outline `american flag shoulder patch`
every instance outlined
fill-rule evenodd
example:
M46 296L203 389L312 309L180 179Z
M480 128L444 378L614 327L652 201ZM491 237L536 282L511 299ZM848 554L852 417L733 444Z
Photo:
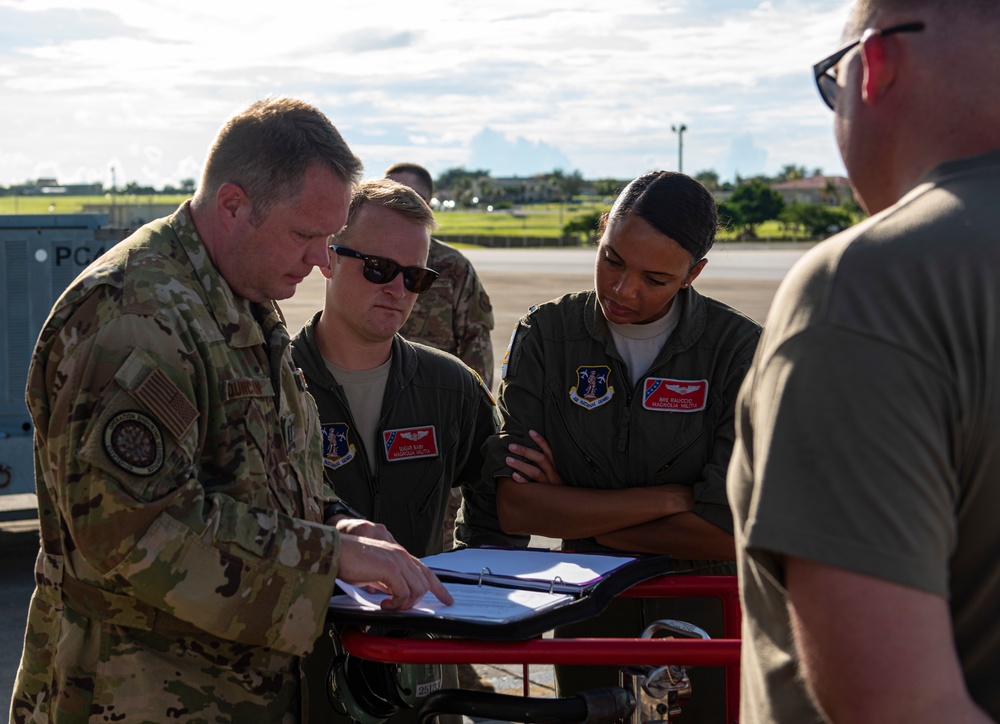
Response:
M149 412L166 427L173 436L179 440L186 434L198 416L198 410L160 368L154 368L132 392L133 396L146 407Z

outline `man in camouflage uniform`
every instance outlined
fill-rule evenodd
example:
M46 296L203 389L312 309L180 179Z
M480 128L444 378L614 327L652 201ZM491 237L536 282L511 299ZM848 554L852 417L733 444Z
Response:
M298 657L307 652L321 629L336 576L389 589L396 607L409 606L429 589L447 599L447 594L429 571L393 542L358 537L367 524L345 518L338 500L323 484L317 410L288 352L289 337L273 300L287 298L312 267L328 264L327 237L341 228L361 165L323 114L307 104L283 99L257 102L230 120L214 140L198 193L172 216L151 223L101 257L76 280L57 302L40 336L29 373L27 400L34 422L41 545L24 649L11 706L11 721L296 721L300 718Z
M457 356L482 377L488 388L492 390L493 374L493 353L490 333L494 326L494 319L490 300L471 263L459 250L432 238L426 265L439 273L439 277L427 293L420 295L406 323L400 332L405 338L439 349ZM384 176L412 188L429 204L433 194L433 181L428 171L418 164L400 163L388 168Z

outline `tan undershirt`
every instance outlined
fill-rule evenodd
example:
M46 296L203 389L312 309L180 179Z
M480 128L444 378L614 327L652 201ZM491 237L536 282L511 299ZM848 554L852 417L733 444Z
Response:
M388 378L392 359L391 354L387 361L375 368L364 370L353 370L341 367L324 360L328 369L334 376L343 389L355 424L357 438L363 442L371 472L375 474L376 460L381 448L380 442L377 438L377 432L386 383Z

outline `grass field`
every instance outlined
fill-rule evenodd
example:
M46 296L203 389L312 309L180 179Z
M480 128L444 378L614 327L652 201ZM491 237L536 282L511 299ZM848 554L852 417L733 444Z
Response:
M435 213L439 234L556 237L561 236L563 225L576 217L596 211L607 211L611 206L599 201L585 201L571 204L542 204L521 206L510 209L500 209L490 212L484 208L441 211ZM0 214L19 214L80 213L85 204L109 204L111 199L105 196L0 196ZM114 202L118 204L165 204L178 205L187 197L183 195L118 195ZM757 232L759 239L794 239L777 221L769 221L759 226ZM723 240L733 238L734 234L723 232L718 237Z
M515 207L510 209L499 209L491 212L485 209L453 210L436 212L435 217L439 225L438 232L444 234L510 235L547 236L561 237L563 225L577 217L597 211L602 212L608 210L610 206L597 202L571 204L540 204Z
M61 214L81 212L85 204L111 204L111 196L71 196L47 195L45 196L0 196L0 214L38 214L57 213ZM115 197L115 203L120 205L133 204L179 204L188 196L182 195L120 195Z
M591 202L574 204L541 204L489 212L485 208L441 211L436 213L440 234L448 234L561 236L563 224L575 217L598 210L603 211L610 207L600 203ZM15 214L80 213L85 204L108 204L112 200L108 196L0 196L0 214ZM114 200L118 205L179 204L187 197L183 195L119 196Z

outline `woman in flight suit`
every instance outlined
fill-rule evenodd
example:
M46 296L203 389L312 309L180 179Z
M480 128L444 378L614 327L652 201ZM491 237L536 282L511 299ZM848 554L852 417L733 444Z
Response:
M703 185L680 173L658 172L638 177L626 187L604 220L595 266L595 289L567 295L534 308L518 323L505 359L499 395L502 429L488 441L484 477L496 485L500 523L506 532L561 538L563 550L669 553L675 573L735 574L732 520L726 497L725 476L734 441L734 405L739 388L751 362L761 330L757 323L723 303L701 295L691 286L703 269L718 226L715 201ZM637 637L647 624L662 617L694 622L714 636L721 636L721 603L710 599L620 600L598 618L556 630L560 637ZM722 669L701 669L692 674L694 695L684 721L722 721ZM555 670L560 695L618 683L616 668L560 666Z

